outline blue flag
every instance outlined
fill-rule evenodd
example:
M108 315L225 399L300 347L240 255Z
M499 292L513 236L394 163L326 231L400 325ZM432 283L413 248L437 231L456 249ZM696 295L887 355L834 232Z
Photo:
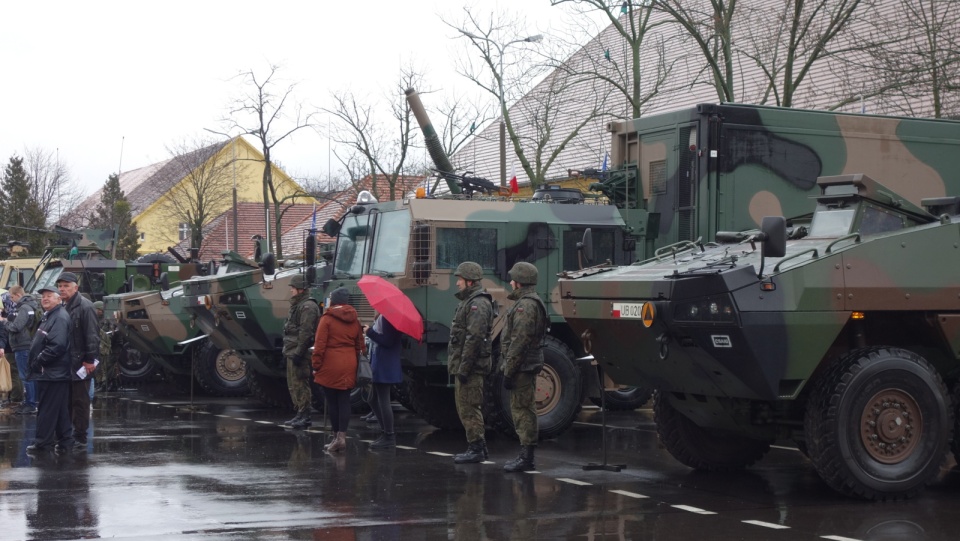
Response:
M601 172L606 172L608 168L608 162L609 152L606 152L602 163Z
M311 226L310 230L315 232L316 230L316 201L313 206L313 212Z

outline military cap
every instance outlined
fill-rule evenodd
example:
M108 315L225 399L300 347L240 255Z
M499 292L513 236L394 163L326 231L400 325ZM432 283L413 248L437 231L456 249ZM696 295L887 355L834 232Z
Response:
M341 287L332 291L330 295L330 305L344 305L349 304L350 295L349 290L345 287Z
M538 271L535 265L527 262L518 262L510 269L509 274L511 280L523 285L533 285L537 284L538 278Z
M56 283L65 282L70 282L77 283L78 279L75 273L67 271L69 272L63 272L57 277Z
M307 289L306 277L302 274L298 274L293 276L290 282L290 287L301 289Z
M481 266L477 263L471 261L467 261L460 264L457 268L454 274L456 276L461 277L466 280L477 281L481 280L483 276L483 271Z
M103 301L97 301L93 303L93 307L98 310L103 310L104 306L104 305Z

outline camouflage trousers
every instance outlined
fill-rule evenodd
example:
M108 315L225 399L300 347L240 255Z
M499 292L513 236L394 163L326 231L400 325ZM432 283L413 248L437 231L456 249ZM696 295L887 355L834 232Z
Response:
M485 428L482 412L484 376L474 373L469 376L466 384L462 384L459 379L455 379L455 399L457 412L466 432L467 442L474 442L484 439Z
M291 359L287 358L287 382L290 395L296 411L309 413L311 404L310 373L309 361L305 360L302 366L296 366Z
M538 419L536 411L535 395L537 374L522 372L517 372L514 377L515 388L511 391L510 406L512 417L521 445L526 446L536 445L538 441Z

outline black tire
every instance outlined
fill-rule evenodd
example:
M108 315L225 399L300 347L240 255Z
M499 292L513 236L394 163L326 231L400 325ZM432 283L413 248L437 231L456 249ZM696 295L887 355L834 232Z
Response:
M770 450L770 442L747 438L731 432L700 427L673 406L663 393L656 393L654 408L655 420L660 441L672 456L685 465L701 471L734 471L744 469L761 459Z
M590 397L590 399L597 407L604 407L608 411L632 411L640 408L648 402L653 393L652 389L641 387L622 387L616 390L604 391L603 399L596 397Z
M267 405L278 408L291 409L293 406L288 387L285 379L273 377L259 373L253 370L247 370L247 383L252 396Z
M194 375L201 388L210 395L229 397L246 396L250 391L247 382L247 376L248 370L245 362L232 350L223 350L216 346L209 340L203 340L198 347L193 348L193 367Z
M396 384L392 387L391 394L392 400L397 402L410 412L416 413L410 398L408 387L409 385L409 377L405 375L403 383Z
M952 385L951 400L955 422L953 436L951 443L951 450L956 462L960 465L960 381L957 381Z
M464 431L456 409L454 389L449 387L428 386L417 380L410 380L407 386L408 394L414 411L426 422L440 429Z
M552 336L547 336L543 350L544 358L544 367L537 377L536 392L539 434L539 440L548 439L557 437L570 428L581 409L583 399L582 395L581 374L575 362L574 352L567 346ZM498 370L488 377L485 395L485 415L487 423L498 431L516 439L518 437L515 430L509 404L510 392L503 388L502 372Z
M148 381L156 380L160 371L157 363L148 355L143 353L138 350L131 347L125 343L122 343L120 352L117 359L120 369L120 378L122 386L135 385Z
M936 370L919 355L898 348L872 347L853 351L820 375L808 402L804 425L808 452L817 472L830 487L846 495L871 500L893 500L909 498L921 492L938 474L947 452L953 429L953 414L945 385Z
M353 413L366 413L371 411L366 399L369 395L370 391L369 385L364 387L357 387L352 390L350 395L351 411Z

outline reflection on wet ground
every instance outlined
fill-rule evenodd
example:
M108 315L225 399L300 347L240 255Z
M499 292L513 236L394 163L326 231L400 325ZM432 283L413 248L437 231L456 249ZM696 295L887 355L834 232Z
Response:
M376 428L353 417L346 453L327 455L321 428L300 434L278 426L290 413L261 407L250 399L204 399L193 412L184 398L128 394L101 397L95 408L86 455L29 457L25 449L33 436L36 418L0 414L0 539L148 538L259 539L581 539L895 540L956 539L953 511L960 502L959 479L951 460L940 481L916 500L880 505L845 499L825 488L801 454L788 446L773 449L766 459L744 473L700 474L680 465L659 447L650 410L608 414L608 462L628 464L623 472L583 471L584 463L602 461L600 415L596 409L585 409L572 429L557 440L543 442L537 452L538 473L504 474L501 465L516 455L517 443L489 432L490 464L454 465L448 455L465 449L463 433L437 431L406 412L397 413L398 449L370 451L364 441L376 438Z

